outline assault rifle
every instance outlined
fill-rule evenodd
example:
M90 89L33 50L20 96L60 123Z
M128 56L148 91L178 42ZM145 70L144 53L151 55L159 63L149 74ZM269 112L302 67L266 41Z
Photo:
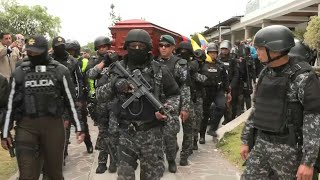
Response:
M158 111L162 114L166 115L168 118L172 118L170 114L170 113L173 109L172 107L168 106L164 106L150 91L152 88L149 83L145 80L139 69L133 70L133 74L129 74L129 72L123 67L119 61L116 61L110 65L108 70L109 72L113 72L117 74L121 77L126 78L133 87L133 95L127 100L122 104L122 108L127 108L134 100L143 96L145 96L149 101L155 108Z

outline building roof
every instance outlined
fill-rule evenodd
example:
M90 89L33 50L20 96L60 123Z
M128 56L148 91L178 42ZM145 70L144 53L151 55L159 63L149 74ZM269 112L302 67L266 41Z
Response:
M240 22L241 18L242 17L243 17L243 15L241 16L234 16L222 22L221 22L214 26L208 29L201 33L202 35L206 35L211 33L217 30L219 26L229 26L236 23Z

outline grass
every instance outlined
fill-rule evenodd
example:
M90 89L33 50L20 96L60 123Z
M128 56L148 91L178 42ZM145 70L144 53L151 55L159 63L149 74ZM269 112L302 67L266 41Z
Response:
M4 150L1 146L0 148L0 179L3 180L9 179L17 170L18 169L17 167L16 158L11 158L8 151Z
M243 166L242 165L244 161L241 159L240 152L240 144L241 146L240 136L244 125L243 123L231 131L224 134L224 137L218 142L217 146L221 151L225 157L227 159L237 167L242 170L243 170Z

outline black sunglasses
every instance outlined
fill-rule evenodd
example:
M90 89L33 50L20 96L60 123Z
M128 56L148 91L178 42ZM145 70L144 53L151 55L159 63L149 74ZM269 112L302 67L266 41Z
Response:
M171 44L166 44L160 43L159 46L161 49L163 46L167 48L171 46Z

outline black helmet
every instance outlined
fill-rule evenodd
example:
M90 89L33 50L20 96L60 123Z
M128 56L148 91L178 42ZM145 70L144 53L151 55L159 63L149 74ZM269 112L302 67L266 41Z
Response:
M129 43L132 42L139 42L143 43L147 46L147 50L150 51L152 48L152 41L150 36L148 32L142 29L133 29L129 31L125 40L124 47L125 51L126 50Z
M225 48L231 50L232 46L230 41L228 40L223 40L220 44L220 49Z
M299 40L295 38L294 40L295 42L295 46L292 48L291 49L288 55L292 57L298 57L298 58L303 60L309 63L312 57L312 53L310 48L302 42Z
M65 44L66 44L66 50L72 49L77 51L78 49L80 52L80 45L78 41L76 40L74 40L68 39Z
M218 52L218 46L214 43L209 43L207 47L207 53L210 52Z
M97 37L94 41L94 47L95 51L99 49L97 48L102 45L110 45L111 47L111 41L108 37L102 36Z
M202 49L198 49L194 51L194 55L195 57L204 61L206 60L206 56L205 51L201 50Z
M81 49L79 42L76 40L74 40L68 39L65 44L66 49L67 51L69 50L73 50L75 51L75 55L74 56L76 57L80 55L80 47Z
M295 46L294 37L293 33L290 30L290 29L282 25L273 25L264 28L258 31L255 36L254 41L254 46L260 46L264 47L270 51L277 52L284 52L288 51L293 47Z
M189 51L190 54L193 55L193 48L190 42L187 42L183 41L181 42L180 42L177 49L176 50L177 53L180 53L182 49L187 49L185 50Z

